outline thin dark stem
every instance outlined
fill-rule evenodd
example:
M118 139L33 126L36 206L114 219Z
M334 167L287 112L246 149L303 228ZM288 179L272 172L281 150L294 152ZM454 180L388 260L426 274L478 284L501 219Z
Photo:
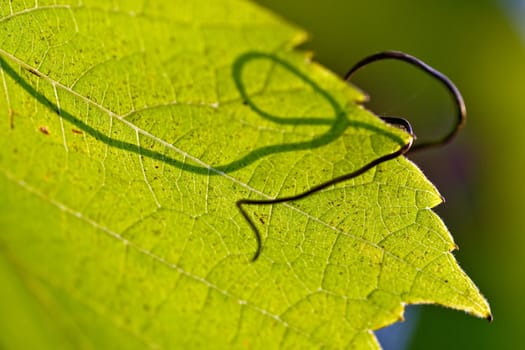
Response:
M366 57L355 64L345 76L345 80L349 80L356 71L365 66L376 61L388 59L400 60L411 64L424 71L444 85L450 93L455 102L457 109L457 116L455 124L450 132L443 137L439 139L422 143L417 143L409 150L412 152L431 147L443 145L447 143L454 138L459 131L464 125L466 121L466 107L461 93L451 80L442 73L415 57L399 51L385 51Z
M411 126L405 119L391 117L385 118L390 123L402 126L411 136L409 142L394 152L375 159L358 169L350 173L342 175L328 181L315 186L301 193L295 195L272 199L241 199L236 202L236 204L244 218L245 218L254 232L257 243L257 248L252 260L253 261L257 260L262 250L262 240L261 235L254 222L243 208L243 205L267 205L288 202L302 199L310 195L320 191L326 188L344 181L350 180L363 174L369 170L382 163L395 158L406 153L411 148L413 141L413 135Z

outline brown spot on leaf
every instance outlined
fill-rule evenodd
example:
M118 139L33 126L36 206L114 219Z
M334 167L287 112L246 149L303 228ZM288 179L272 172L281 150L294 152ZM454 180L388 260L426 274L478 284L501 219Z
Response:
M41 73L40 73L34 69L32 68L26 68L26 70L38 77L42 77Z
M71 131L76 134L82 134L84 133L80 130L73 128L72 127Z
M49 131L47 126L40 126L39 129L39 131L46 135L49 135Z
M14 119L15 111L13 109L9 109L9 121L10 129L13 130L14 128Z

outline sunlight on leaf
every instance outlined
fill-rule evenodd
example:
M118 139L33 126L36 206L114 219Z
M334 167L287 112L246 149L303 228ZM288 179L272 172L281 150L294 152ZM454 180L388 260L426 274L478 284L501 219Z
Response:
M246 206L263 235L263 251L257 262L249 262L256 248L254 234L234 204L240 198L273 198L294 194L353 170L400 147L409 137L358 106L364 96L293 48L305 39L305 34L262 9L243 1L203 1L124 2L86 1L78 3L40 1L34 5L0 0L0 118L3 135L0 139L0 271L4 309L0 318L1 348L179 348L379 348L372 331L400 320L406 303L436 303L485 317L491 314L487 303L450 254L456 246L442 222L430 209L442 201L437 191L408 159L397 159L383 164L356 178L299 201L269 206Z

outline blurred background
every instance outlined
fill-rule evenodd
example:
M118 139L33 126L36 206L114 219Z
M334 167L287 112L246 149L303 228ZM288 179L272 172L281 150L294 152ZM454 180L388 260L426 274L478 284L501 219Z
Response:
M455 254L460 264L490 302L494 317L493 323L435 306L417 306L409 308L410 334L405 340L398 332L381 332L380 338L385 349L514 349L523 347L519 335L525 328L525 205L525 85L525 0L445 0L433 1L403 0L361 1L257 0L257 2L308 31L312 38L301 48L315 52L315 60L342 76L358 60L372 53L389 49L399 50L415 55L449 76L462 92L468 108L468 124L459 137L451 144L439 149L426 151L411 157L443 194L447 202L436 209L448 226L460 248ZM403 116L410 120L419 138L424 139L446 132L453 121L454 107L448 94L437 82L407 64L393 61L383 61L368 67L356 74L352 81L370 95L371 101L366 106L378 115ZM386 340L390 334L395 340Z

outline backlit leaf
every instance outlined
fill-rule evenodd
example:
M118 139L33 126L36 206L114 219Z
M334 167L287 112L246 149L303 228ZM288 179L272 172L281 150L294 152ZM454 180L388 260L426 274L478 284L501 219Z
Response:
M254 234L234 204L240 198L272 198L295 194L357 168L404 145L408 136L360 107L363 95L293 48L304 40L306 34L250 3L238 1L41 1L31 4L19 1L0 0L0 267L2 311L0 318L0 348L265 348L379 348L372 331L401 319L405 303L436 303L485 317L491 314L487 303L450 254L456 244L432 208L441 202L440 194L406 158L386 162L357 178L298 201L278 205L246 207L263 234L263 251L258 261L250 262L256 248Z

